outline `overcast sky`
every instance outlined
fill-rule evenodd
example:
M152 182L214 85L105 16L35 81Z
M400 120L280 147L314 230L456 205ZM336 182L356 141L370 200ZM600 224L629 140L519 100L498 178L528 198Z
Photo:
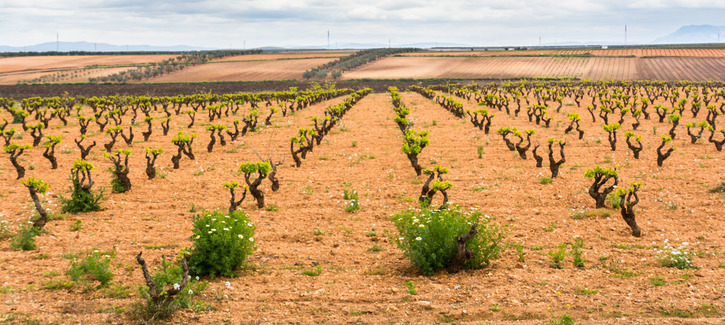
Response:
M600 44L620 43L624 41L624 25L628 25L628 43L650 43L657 37L667 35L681 26L699 24L725 25L725 0L450 0L444 1L422 0L240 0L234 1L204 0L0 0L0 45L22 46L54 41L58 32L61 41L84 41L116 44L185 45L220 48L249 48L265 46L326 46L328 29L332 45L347 43L371 43L399 45L421 42L459 43L476 46L499 45L538 45L540 36L544 44L567 41Z

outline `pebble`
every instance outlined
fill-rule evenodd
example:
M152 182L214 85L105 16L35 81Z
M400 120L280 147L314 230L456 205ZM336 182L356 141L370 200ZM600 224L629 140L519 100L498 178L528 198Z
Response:
M420 300L422 301L418 301L417 304L425 308L431 308L432 306L432 302L428 301Z

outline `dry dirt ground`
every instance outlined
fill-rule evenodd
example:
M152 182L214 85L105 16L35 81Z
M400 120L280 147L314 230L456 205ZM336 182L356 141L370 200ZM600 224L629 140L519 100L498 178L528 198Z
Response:
M97 65L106 66L139 64L141 63L158 62L178 55L94 55L92 56L47 56L0 58L0 85L13 85L19 82L50 83L62 83L87 82L89 78L108 75L135 68L123 67L83 69L88 66ZM221 65L203 66L203 69L191 69L191 73L184 71L177 72L170 77L166 76L146 81L182 81L187 82L216 80L227 81L267 80L282 79L299 79L305 70L315 66L343 56L349 55L353 51L323 51L319 52L296 52L274 53L234 56L218 59L211 63L225 63ZM279 60L293 60L289 62L269 62L262 63L258 61L276 61ZM35 79L44 77L41 82ZM324 61L319 58L330 58ZM296 60L302 60L295 64ZM220 79L208 79L218 77Z
M177 56L175 55L96 55L92 56L52 56L20 57L0 58L0 84L15 84L20 81L29 80L45 75L73 72L82 72L85 67L93 65L111 66L116 65L127 65L161 61L170 58ZM116 73L116 70L108 70L106 74ZM64 80L64 82L73 82L77 80ZM92 77L96 75L92 75L85 78Z
M316 58L314 59L274 60L248 61L237 61L208 63L186 68L183 70L153 78L143 80L142 82L191 82L214 81L260 81L271 80L302 79L302 75L306 70L336 59L334 58Z
M451 200L467 209L475 207L506 228L508 243L523 245L523 262L512 247L488 268L454 274L418 275L388 237L397 235L389 216L404 209L413 208L424 177L417 177L401 150L402 141L388 93L375 93L361 100L297 169L291 166L288 140L301 127L310 127L312 116L322 116L325 106L340 102L342 98L320 103L287 117L274 116L273 124L208 153L204 150L209 138L202 113L197 116L197 126L187 131L187 116L175 117L169 136L162 136L158 123L148 143L134 142L130 165L133 190L124 194L109 194L111 163L102 156L102 145L109 140L92 124L88 138L99 143L90 156L97 186L107 188L102 212L73 215L47 224L48 234L38 237L36 251L12 251L8 240L0 242L0 315L6 322L131 323L123 311L139 299L135 289L144 282L134 258L139 251L156 267L162 254L173 255L190 245L193 209L227 209L228 193L221 185L230 180L243 181L235 172L240 163L257 160L253 148L265 153L271 147L276 157L287 157L279 173L281 189L273 193L266 182L263 187L267 202L279 211L258 210L249 199L242 206L256 226L256 250L248 260L250 267L234 279L213 279L203 298L211 311L179 311L171 321L182 323L373 323L508 323L537 324L567 314L580 323L656 324L719 323L725 291L722 231L725 197L706 192L725 179L725 154L707 142L690 145L682 127L674 143L678 148L661 169L656 166L654 149L668 126L649 119L640 128L645 148L639 161L633 158L621 139L616 151L612 153L600 124L591 122L586 111L567 101L548 129L531 124L524 115L514 118L497 111L489 136L416 93L402 93L416 130L429 130L431 144L419 155L424 166L440 165L450 168ZM620 164L621 185L636 181L644 183L636 211L644 236L633 238L617 210L609 209L580 220L571 219L580 211L593 211L594 202L586 193L591 181L583 176L585 170L598 165L611 167ZM94 249L115 250L113 287L130 296L116 299L107 290L44 290L44 283L65 278L71 262L63 256ZM495 130L504 126L536 129L535 143L543 143L550 137L566 139L566 161L553 184L540 185L540 177L549 175L548 168L536 169L533 159L523 160L507 149ZM29 150L21 158L29 176L39 177L50 183L49 207L58 212L58 195L67 195L69 167L80 155L72 141L79 136L76 121L64 128L55 120L47 132L65 137L57 150L60 168L52 171L40 148ZM0 212L14 230L31 215L31 203L5 153L0 161ZM665 240L677 244L688 241L697 270L681 270L659 266L653 248L662 247ZM563 270L551 268L549 252L577 237L584 241L585 268L573 268L571 255L566 257ZM180 130L197 133L194 162L183 157L180 170L171 169L172 135ZM143 147L162 147L164 151L157 164L167 176L148 181L144 175ZM586 133L583 141L564 134L567 112L580 112ZM363 210L345 213L342 191L358 190ZM322 274L313 277L301 274L319 264ZM412 296L403 284L412 280L418 292ZM81 219L82 229L72 232L70 225ZM31 143L31 136L24 133L19 143ZM483 151L481 160L476 156L479 145ZM468 110L477 106L472 102L465 102ZM682 124L693 119L686 113Z

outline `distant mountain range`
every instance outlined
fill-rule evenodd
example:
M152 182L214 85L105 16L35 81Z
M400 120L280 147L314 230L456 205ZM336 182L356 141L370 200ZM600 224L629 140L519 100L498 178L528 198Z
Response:
M424 42L420 43L398 44L368 43L336 43L330 45L329 49L333 50L338 49L359 49L382 48L386 48L390 46L394 47L417 48L449 47L469 47L471 46L466 44L452 43ZM295 46L280 47L270 46L258 48L260 49L270 51L279 50L306 49L315 50L325 50L329 48L326 46L315 45L317 46L293 47Z
M17 47L0 45L0 52L47 52L59 50L60 52L81 51L93 52L154 51L168 51L172 52L214 50L219 48L189 46L185 45L165 46L143 45L116 45L105 43L79 42L47 42L39 44ZM700 43L712 43L725 42L725 26L701 25L690 25L681 27L672 33L655 39L651 44L677 44ZM331 43L329 49L357 49L380 48L391 46L396 47L437 48L467 48L473 46L469 44L426 42L403 44L368 43L346 43ZM259 49L270 51L281 51L299 49L322 50L328 49L327 45L315 45L311 46L286 46L282 47L272 46L260 47ZM590 45L594 43L566 42L560 42L555 44L545 44L549 46L555 46ZM605 44L617 44L615 43L601 43ZM478 45L473 47L481 47Z
M699 43L712 43L725 42L725 26L699 25L690 25L686 26L683 26L671 34L655 39L652 43L659 44L676 44Z
M18 47L0 45L0 52L46 52L58 50L62 52L77 51L102 52L137 51L189 51L212 50L215 48L196 47L183 45L169 46L135 45L116 45L105 43L77 42L48 42L33 45Z
M116 45L105 43L77 42L48 42L44 43L19 47L0 45L0 52L49 52L54 51L67 52L74 51L97 52L148 51L191 51L214 50L218 48L186 46L187 45L167 46L137 45ZM376 43L340 43L331 45L330 49L356 49L379 48L388 47L388 44ZM438 46L445 47L468 47L464 44L429 42L431 43L395 44L394 47L406 47L429 48ZM321 50L329 49L327 46L294 46L280 47L272 46L262 47L258 49L272 51L300 49Z

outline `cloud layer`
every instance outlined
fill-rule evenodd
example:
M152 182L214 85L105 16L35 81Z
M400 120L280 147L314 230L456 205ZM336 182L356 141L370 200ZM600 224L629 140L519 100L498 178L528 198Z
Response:
M349 43L407 44L421 42L462 43L476 46L497 45L537 45L541 36L542 43L573 42L596 44L620 43L624 41L624 25L628 25L628 43L649 43L657 37L670 33L682 25L703 24L721 25L725 12L725 0L615 0L605 1L583 0L450 0L446 1L418 0L385 1L381 0L354 1L344 0L243 0L233 2L218 0L113 0L109 1L73 0L37 0L33 1L5 0L0 3L0 11L4 13L0 26L0 44L19 46L55 40L56 33L65 41L83 41L119 44L187 45L223 48L248 48L266 46L306 46L325 45L330 30L331 45Z

